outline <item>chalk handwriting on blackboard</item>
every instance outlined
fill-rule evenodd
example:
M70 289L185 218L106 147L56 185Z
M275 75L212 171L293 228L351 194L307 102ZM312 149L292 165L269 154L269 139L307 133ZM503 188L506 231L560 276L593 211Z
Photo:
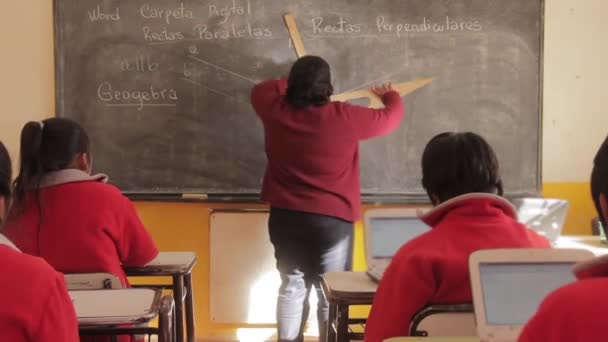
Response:
M273 38L273 33L270 28L264 26L254 25L248 22L243 26L237 26L236 24L232 24L227 27L220 27L213 29L209 28L206 24L198 24L194 26L193 30L196 36L201 40L222 40L246 38Z
M171 24L172 20L194 19L194 15L193 11L185 7L184 3L182 1L176 8L172 9L165 9L154 7L148 4L145 4L140 7L140 14L143 18L148 19L160 19L166 22L166 24Z
M230 17L235 16L250 16L252 13L250 0L242 2L237 2L237 0L232 0L229 5L219 5L213 4L209 5L209 17L221 17L222 19L219 24L223 24L228 21Z
M294 60L307 53L323 56L332 66L336 100L379 109L384 104L367 90L373 83L391 82L407 104L407 121L385 138L361 144L360 155L362 193L421 199L424 193L419 180L419 157L427 140L439 132L460 129L473 130L487 136L498 153L508 194L534 194L539 185L538 148L512 149L520 145L539 147L543 0L452 0L430 1L363 0L53 0L57 79L56 90L57 115L78 120L91 132L99 159L97 167L114 175L114 183L126 192L161 193L258 194L265 164L263 126L254 113L248 96L252 86L263 79L286 76ZM297 24L299 39L290 40L290 31L285 29L287 12ZM138 167L125 166L124 159L132 160ZM289 45L297 40L298 50Z
M393 33L400 39L404 34L412 32L432 32L437 33L459 31L470 31L477 32L482 30L483 28L479 20L468 20L464 21L460 20L456 20L446 15L444 22L433 21L423 17L422 22L416 23L405 23L401 22L397 23L388 22L384 16L377 16L376 21L377 33Z
M167 29L167 27L163 27L163 29L159 31L153 31L149 26L144 26L142 29L145 41L150 42L161 42L176 41L183 40L185 37L183 33L179 31L172 31Z
M91 22L102 21L116 21L120 20L120 13L119 8L115 8L110 12L102 12L101 7L99 4L97 7L92 10L88 11L88 15L89 19Z
M340 16L338 21L334 23L329 23L321 17L317 17L312 19L313 30L313 34L317 34L330 33L334 34L355 33L360 33L362 29L362 24L352 23Z
M101 101L105 102L106 106L127 107L136 107L140 111L145 107L163 107L176 106L176 102L179 98L176 90L171 88L161 88L150 85L142 89L115 89L110 82L102 82L98 87L97 93L98 97Z
M121 71L132 72L141 72L139 73L148 72L154 72L159 70L159 64L152 60L151 56L138 55L133 58L125 58L120 60L120 67Z

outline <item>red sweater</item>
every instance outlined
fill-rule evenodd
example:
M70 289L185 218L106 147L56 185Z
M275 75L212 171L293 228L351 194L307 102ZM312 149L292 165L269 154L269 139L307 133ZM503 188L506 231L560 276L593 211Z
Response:
M129 284L121 265L143 266L157 256L158 251L150 235L141 222L132 203L113 186L97 181L68 181L87 178L79 174L74 175L75 169L64 173L71 173L65 183L50 186L40 189L40 202L42 209L42 222L33 195L28 193L23 214L8 220L5 228L6 234L23 252L42 257L57 270L63 273L109 272L123 279L125 285Z
M556 290L545 298L536 313L524 328L518 340L520 342L593 342L606 341L606 311L608 304L608 256L604 256L582 264L586 270L576 273L580 280ZM576 267L580 269L580 264Z
M0 341L21 342L54 342L58 341L67 342L75 342L79 341L77 320L72 302L66 290L63 276L55 271L42 259L23 254L4 244L0 243L0 274L4 275L0 288Z
M318 107L313 106L303 109L296 109L286 102L284 96L287 84L285 80L263 82L252 89L251 99L252 105L263 123L265 131L266 154L268 160L262 188L262 199L274 207L320 214L337 217L349 221L355 221L360 216L359 141L387 134L398 126L403 116L403 110L401 98L397 92L388 92L382 99L385 106L383 109L371 109L340 102L334 102Z
M423 221L433 228L430 232L426 233L402 246L386 271L379 285L365 331L365 342L379 342L391 337L408 336L410 323L416 312L431 304L452 304L472 302L472 297L468 266L468 260L471 253L483 249L506 248L550 248L546 239L517 222L515 210L509 202L500 197L487 194L469 194L455 198L440 205L422 217Z

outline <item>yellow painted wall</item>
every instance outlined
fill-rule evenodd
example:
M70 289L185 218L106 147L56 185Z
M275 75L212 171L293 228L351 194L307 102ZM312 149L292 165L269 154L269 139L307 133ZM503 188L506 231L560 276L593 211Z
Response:
M215 210L242 208L244 206L236 204L182 203L138 202L136 206L146 226L150 231L161 250L182 251L196 251L199 260L193 271L193 280L196 305L197 331L203 334L230 332L239 326L229 324L218 324L211 321L209 311L209 300L208 295L210 282L208 268L210 262L209 258L210 224L210 214ZM363 249L363 234L361 225L359 222L355 228L355 245L354 270L364 271L366 267ZM364 307L353 311L357 316L366 315L368 309ZM258 205L253 208L263 208Z
M605 81L608 77L608 45L603 43L608 33L608 21L603 17L608 11L608 0L546 0L546 18L543 155L543 191L546 196L566 198L571 201L571 209L565 233L578 234L589 232L589 222L594 215L588 188L588 178L593 154L608 130L608 117L604 101ZM54 114L54 86L52 16L52 0L20 0L2 2L3 13L7 14L0 23L0 39L5 47L0 55L0 97L2 104L0 115L0 139L7 144L12 154L16 157L19 130L25 121L38 120ZM230 326L214 325L209 321L208 307L209 280L207 270L209 251L209 210L226 207L220 205L188 203L137 203L137 208L162 250L195 250L200 260L194 272L198 332L203 334L233 328ZM364 269L361 228L356 227L355 269ZM27 13L27 25L23 18L20 14Z
M193 282L196 307L195 310L197 335L207 334L211 332L224 331L234 329L234 325L227 325L215 324L211 322L209 312L209 274L208 269L209 265L210 217L212 210L235 208L239 208L239 205L216 205L200 203L172 203L150 202L137 202L136 206L146 227L150 230L160 250L185 251L196 251L199 260L193 271Z
M591 234L591 220L597 215L591 197L590 190L590 186L588 182L565 182L561 183L543 183L543 195L547 197L568 199L570 203L570 207L563 233L567 235L587 235Z

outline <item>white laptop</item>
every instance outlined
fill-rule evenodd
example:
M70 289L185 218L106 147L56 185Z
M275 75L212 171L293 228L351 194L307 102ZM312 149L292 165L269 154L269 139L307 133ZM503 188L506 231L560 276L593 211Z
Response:
M417 214L418 209L408 208L387 208L383 209L371 209L366 211L364 215L365 252L368 268L367 273L373 280L378 281L381 279L392 258L400 248L404 244L414 238L430 230L430 227L420 220Z
M516 207L519 221L547 238L551 244L555 244L560 236L566 219L569 207L569 201L557 199L533 198L520 198L512 201Z
M536 311L539 305L548 294L558 288L575 280L572 270L573 266L578 262L592 258L593 254L589 251L576 249L498 249L478 251L470 255L469 266L473 298L478 334L482 342L512 342L516 341L523 327Z

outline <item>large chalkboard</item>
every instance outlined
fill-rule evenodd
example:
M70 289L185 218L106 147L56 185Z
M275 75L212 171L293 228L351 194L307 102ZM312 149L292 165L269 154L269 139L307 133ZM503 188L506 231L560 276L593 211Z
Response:
M55 0L57 115L80 121L92 136L95 168L108 174L123 191L133 193L165 193L258 194L265 163L262 128L249 103L250 88L258 81L285 76L296 57L282 14L293 13L308 53L323 56L331 63L336 93L366 88L374 82L403 82L432 77L432 83L402 98L408 111L401 127L388 136L361 144L362 190L364 194L417 196L423 193L420 183L420 156L428 139L445 130L474 131L486 137L497 150L508 194L536 193L539 189L540 104L543 12L542 0L195 0Z

